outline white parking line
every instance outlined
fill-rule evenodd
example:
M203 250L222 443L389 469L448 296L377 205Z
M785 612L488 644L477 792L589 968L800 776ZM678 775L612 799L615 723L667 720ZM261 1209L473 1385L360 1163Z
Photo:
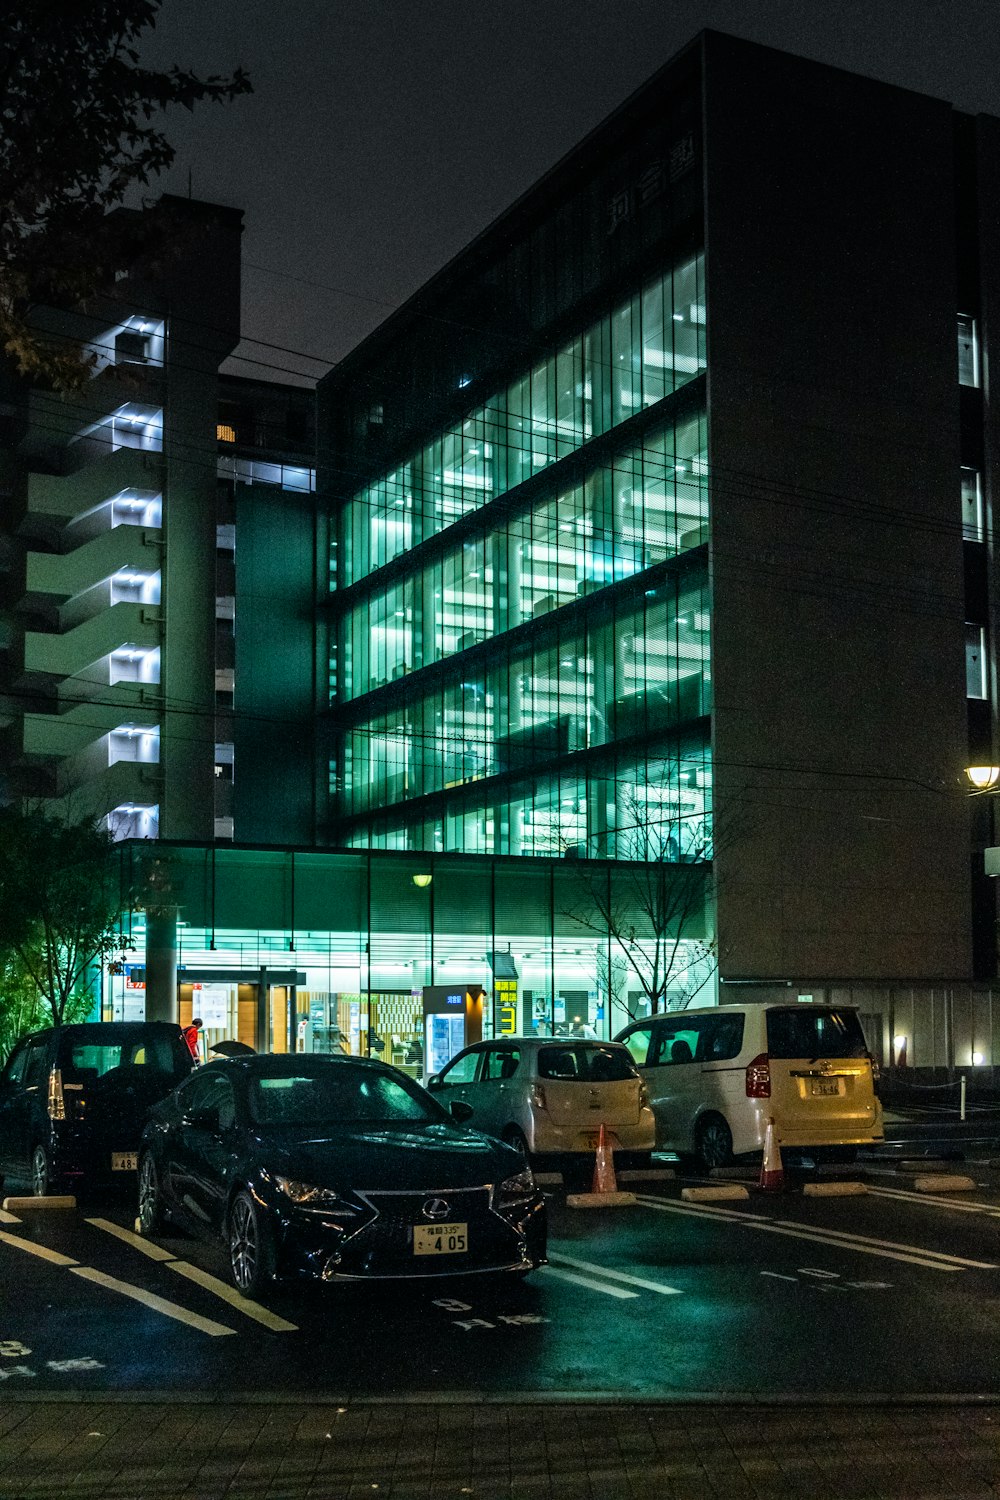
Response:
M72 1273L140 1303L165 1316L214 1337L234 1335L236 1330L215 1322L133 1284L125 1282L89 1267L73 1265L69 1268Z
M76 1267L79 1263L71 1257L64 1255L45 1246L5 1232L0 1232L0 1241L25 1251L59 1266L70 1267Z
M638 1297L638 1293L613 1284L605 1284L570 1271L560 1269L551 1265L540 1268L540 1273L619 1299L634 1299Z
M820 1230L805 1226L792 1226L755 1216L709 1210L692 1204L680 1204L642 1197L639 1202L655 1211L725 1219L748 1228L854 1251L858 1253L892 1259L944 1272L957 1272L967 1269L997 1269L995 1264L971 1260L913 1246L835 1231Z
M155 1261L168 1262L175 1260L173 1254L151 1241L136 1234L123 1227L102 1218L87 1218L86 1223L103 1230Z
M297 1331L298 1327L260 1304L244 1297L233 1288L212 1275L189 1263L179 1260L170 1260L169 1268L207 1290L241 1313L275 1332Z
M630 1286L634 1286L664 1295L681 1295L681 1290L664 1284L619 1271L600 1264L574 1258L565 1255L550 1253L549 1260L555 1264L593 1273Z
M246 1316L275 1332L298 1331L298 1326L279 1316L260 1304L245 1298L218 1278L185 1261L177 1259L173 1254L154 1242L110 1221L99 1218L89 1218L88 1223L105 1231L152 1259L161 1263L199 1285Z
M918 1205L931 1205L962 1212L1000 1218L1000 1206L960 1200L950 1197L877 1187L869 1187L870 1195L895 1199Z

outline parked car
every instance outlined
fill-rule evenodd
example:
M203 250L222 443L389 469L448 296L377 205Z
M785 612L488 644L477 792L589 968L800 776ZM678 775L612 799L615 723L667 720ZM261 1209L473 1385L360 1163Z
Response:
M734 1157L762 1151L769 1118L774 1120L778 1145L827 1159L850 1159L857 1147L884 1139L882 1112L875 1090L876 1070L855 1009L812 1004L776 1005L750 1003L662 1014L631 1024L617 1035L633 1057L647 1085L654 1114L658 1148L697 1157L706 1168L728 1165Z
M345 1057L259 1055L212 1061L155 1108L144 1131L139 1166L139 1222L142 1233L154 1234L168 1216L226 1245L232 1282L243 1295L260 1297L277 1278L298 1276L327 1283L530 1272L547 1258L545 1203L522 1159L508 1147L460 1126L461 1108L451 1115L403 1072L373 1060Z
M148 1110L189 1074L194 1063L179 1026L164 1022L99 1022L55 1027L29 1035L15 1046L0 1076L0 1173L30 1182L35 1195L74 1189L80 1185L119 1180L122 1173L135 1172L139 1139Z
M508 1142L529 1161L564 1166L594 1155L602 1123L606 1128L606 1141L618 1154L619 1166L647 1166L655 1138L655 1124L644 1083L628 1050L622 1045L575 1038L511 1037L478 1043L457 1054L440 1073L429 1078L427 1088L444 1103L459 1101L471 1107L470 1121L478 1129Z

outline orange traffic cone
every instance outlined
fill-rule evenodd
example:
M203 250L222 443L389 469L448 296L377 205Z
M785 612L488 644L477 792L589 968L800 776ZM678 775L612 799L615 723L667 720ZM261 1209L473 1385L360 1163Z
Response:
M613 1148L606 1143L605 1125L601 1124L596 1152L595 1167L591 1190L594 1194L617 1193L618 1188L613 1161Z
M784 1190L785 1185L785 1176L773 1118L768 1118L761 1174L758 1187L764 1191L775 1192Z

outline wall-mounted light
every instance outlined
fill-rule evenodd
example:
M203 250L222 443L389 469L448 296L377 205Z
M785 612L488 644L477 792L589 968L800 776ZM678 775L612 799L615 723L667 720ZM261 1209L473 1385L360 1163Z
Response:
M975 1066L982 1066L985 1062L985 1056L980 1052L973 1052L972 1057L972 1064Z
M432 881L432 875L428 873L422 873L412 875L412 881L415 886L422 889L428 887Z
M979 765L966 768L965 774L975 790L981 792L993 789L1000 780L1000 766L990 765Z

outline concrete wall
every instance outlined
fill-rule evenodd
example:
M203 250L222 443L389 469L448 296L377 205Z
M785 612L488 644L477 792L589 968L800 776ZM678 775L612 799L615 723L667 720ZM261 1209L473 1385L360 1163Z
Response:
M969 809L960 782L966 756L954 229L952 116L944 104L710 33L704 37L715 758L719 805L740 820L718 848L720 965L722 978L970 976Z
M314 497L257 484L236 486L236 662L234 708L234 830L237 841L282 844L308 844L314 840L313 776L314 671L316 619L314 589Z

